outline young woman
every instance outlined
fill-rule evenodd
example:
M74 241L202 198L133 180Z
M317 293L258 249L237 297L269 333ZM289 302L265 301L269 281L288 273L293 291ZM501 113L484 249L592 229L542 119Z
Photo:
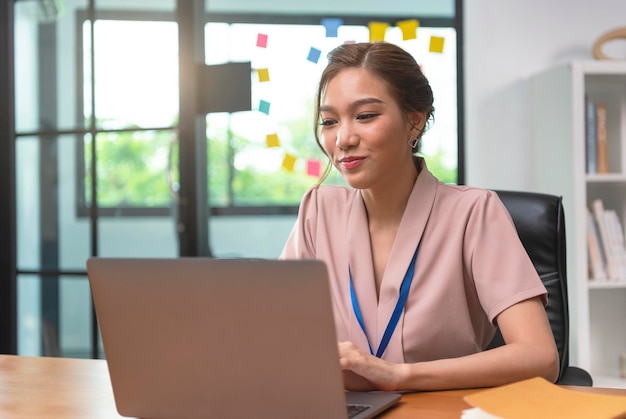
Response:
M318 86L315 133L317 142L351 188L325 185L314 185L302 199L298 219L282 253L282 259L312 258L325 260L329 273L340 356L346 390L428 390L495 386L539 375L554 382L558 375L558 354L545 311L546 291L518 237L510 216L494 191L441 183L429 172L425 160L415 155L423 133L434 114L432 89L412 56L396 45L383 43L344 44L332 51ZM494 334L497 323L507 344L485 351Z

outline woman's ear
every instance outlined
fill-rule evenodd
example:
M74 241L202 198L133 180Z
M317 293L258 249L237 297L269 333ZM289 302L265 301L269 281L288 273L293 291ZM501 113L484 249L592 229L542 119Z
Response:
M414 111L409 113L408 117L411 125L411 130L420 137L423 131L426 121L426 116L424 112L418 111Z

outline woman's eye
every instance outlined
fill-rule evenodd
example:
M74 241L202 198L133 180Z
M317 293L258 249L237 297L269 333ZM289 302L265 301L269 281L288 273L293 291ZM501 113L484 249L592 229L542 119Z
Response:
M365 114L360 114L357 116L357 120L365 120L373 118L379 115L380 114L372 113L363 113Z
M331 119L324 119L321 121L321 125L324 126L330 126L336 123L336 121Z

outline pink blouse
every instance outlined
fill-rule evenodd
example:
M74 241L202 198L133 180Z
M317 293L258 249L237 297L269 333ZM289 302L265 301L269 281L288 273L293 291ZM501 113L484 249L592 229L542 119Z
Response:
M375 353L398 299L400 286L417 246L421 242L409 295L403 312L382 358L392 362L415 362L463 356L481 351L489 344L495 332L494 319L505 309L523 300L538 296L546 300L546 290L520 241L509 214L495 192L471 187L445 184L437 180L428 170L423 160L419 159L421 170L408 201L383 277L378 298L376 292L366 210L359 190L327 185L312 188L303 196L297 220L280 257L284 259L322 259L327 265L331 289L338 341L351 341L368 352L368 338ZM348 270L349 264L367 336L360 327L351 303Z

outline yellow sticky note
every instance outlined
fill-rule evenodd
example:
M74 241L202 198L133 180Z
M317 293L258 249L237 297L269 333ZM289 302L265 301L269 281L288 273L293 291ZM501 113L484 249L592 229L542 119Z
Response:
M285 155L282 164L283 169L287 170L289 172L293 172L294 168L297 158L293 155L289 153L285 153Z
M270 80L268 68L262 68L264 69L259 69L257 70L260 83L261 82L266 82Z
M417 29L419 26L419 21L415 19L411 19L409 20L405 20L397 22L396 21L396 25L401 29L403 36L403 40L417 39Z
M370 31L370 42L381 42L385 40L385 33L387 28L389 24L385 22L371 22L367 25Z
M444 44L444 40L446 40L442 37L435 36L431 36L429 50L430 52L441 53L443 52Z
M268 134L266 137L266 144L268 148L275 147L279 147L280 145L280 141L277 134Z

